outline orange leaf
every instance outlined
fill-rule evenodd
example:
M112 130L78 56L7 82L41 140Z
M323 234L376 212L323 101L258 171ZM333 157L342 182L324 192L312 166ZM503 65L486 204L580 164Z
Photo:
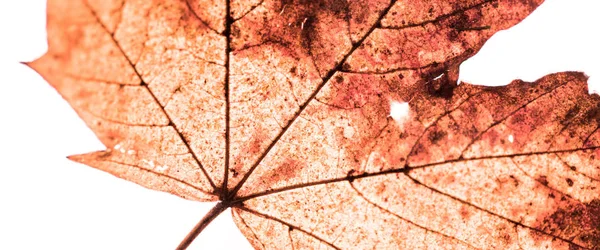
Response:
M412 249L431 248L511 249L516 248L597 248L600 244L600 148L600 97L587 95L586 76L573 72L553 74L532 83L517 81L506 87L494 88L457 84L459 63L475 54L494 32L511 27L535 9L542 0L429 1L259 0L66 1L50 0L48 4L49 53L29 64L57 89L108 149L69 158L147 187L197 201L220 201L178 247L183 250L217 215L230 206L239 229L256 248ZM391 104L409 102L407 117L390 116Z

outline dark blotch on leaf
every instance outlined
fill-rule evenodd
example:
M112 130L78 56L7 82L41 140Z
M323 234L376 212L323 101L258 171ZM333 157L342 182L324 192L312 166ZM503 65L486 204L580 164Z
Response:
M573 180L569 178L567 178L566 181L569 186L573 186L574 184Z
M569 109L563 120L561 120L561 124L564 125L569 124L571 120L572 119L579 113L580 109L581 108L577 105L576 105Z
M307 16L305 21L304 22L304 28L301 32L302 36L301 43L302 47L310 51L312 42L314 40L313 37L317 35L317 32L314 25L316 21L316 17L311 15L312 16Z
M453 96L454 90L457 86L456 78L457 74L456 70L450 69L439 65L443 67L429 71L422 76L425 81L425 88L426 92L432 96L447 99L449 99ZM439 66L435 64L431 67L437 68Z
M549 182L547 180L547 176L543 175L541 176L536 180L542 184L542 185L547 186Z
M436 130L434 131L433 131L428 135L428 139L433 143L435 144L436 143L440 140L445 136L448 134L444 131Z
M588 203L576 203L567 205L558 209L551 214L542 218L538 218L538 224L533 226L545 232L551 232L555 235L561 235L562 238L571 239L576 243L588 249L600 250L600 199L595 199ZM581 249L577 245L571 244L569 249Z

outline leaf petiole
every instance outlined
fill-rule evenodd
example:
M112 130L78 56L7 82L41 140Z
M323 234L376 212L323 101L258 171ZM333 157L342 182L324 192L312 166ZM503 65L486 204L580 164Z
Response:
M218 202L196 225L181 242L175 250L185 250L202 231L220 214L230 206L227 204L222 202Z

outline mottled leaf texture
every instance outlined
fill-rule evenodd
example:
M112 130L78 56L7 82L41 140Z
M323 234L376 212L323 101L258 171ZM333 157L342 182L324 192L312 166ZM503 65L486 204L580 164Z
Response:
M600 249L600 97L587 95L586 76L574 72L551 74L533 83L516 81L505 87L490 88L456 83L459 63L474 54L493 33L516 24L536 8L543 0L367 0L112 0L108 1L48 0L49 52L31 64L72 106L108 149L69 158L141 185L197 201L221 201L196 229L196 233L229 206L240 230L256 249ZM409 116L399 121L390 117L391 102L409 102Z

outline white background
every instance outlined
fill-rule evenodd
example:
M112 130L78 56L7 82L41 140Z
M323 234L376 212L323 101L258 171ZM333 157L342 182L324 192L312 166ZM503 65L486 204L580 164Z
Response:
M33 60L45 52L45 8L43 0L23 0L19 1L1 0L0 5L0 249L173 249L195 224L215 204L192 202L164 193L149 190L89 167L68 161L65 156L103 149L102 145L59 95L36 73L17 62ZM597 89L600 67L598 63L600 21L596 13L600 4L593 0L548 0L522 23L507 31L500 32L489 41L478 55L463 64L460 79L476 84L503 85L516 78L532 81L548 73L569 70L584 71L591 76L590 81ZM252 249L239 232L231 219L230 212L226 211L213 222L192 245L192 249Z

